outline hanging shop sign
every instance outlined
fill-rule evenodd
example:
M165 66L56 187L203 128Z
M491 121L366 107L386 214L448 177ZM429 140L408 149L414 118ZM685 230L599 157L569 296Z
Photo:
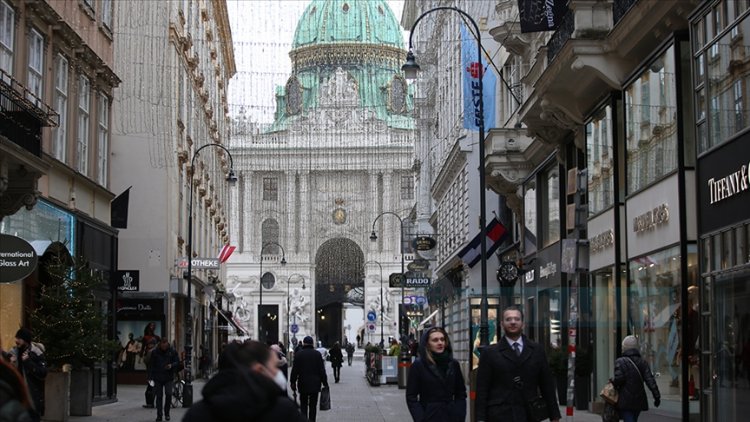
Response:
M435 239L431 237L427 236L416 236L412 242L412 245L416 251L426 251L431 250L435 247L437 243Z
M397 288L404 287L404 278L403 274L399 273L392 273L389 277L389 287L392 288Z
M22 238L10 235L0 234L0 283L8 283L17 281L23 279L32 273L36 268L38 260L38 256L32 246Z
M130 292L139 291L139 270L121 270L115 272L114 277L115 286L117 290L122 292L126 291Z
M405 287L429 287L431 283L431 278L424 273L420 272L416 272L408 271L405 276Z
M430 265L428 260L419 258L407 264L407 269L411 271L423 271L428 270Z

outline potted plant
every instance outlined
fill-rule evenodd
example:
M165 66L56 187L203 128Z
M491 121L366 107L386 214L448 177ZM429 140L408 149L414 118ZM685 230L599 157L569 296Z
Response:
M593 372L593 357L590 349L578 349L576 352L575 367L575 400L577 410L588 410L588 406L591 398L591 381L590 377Z
M45 356L52 375L47 381L46 390L54 396L63 393L58 397L47 397L46 403L70 403L59 409L64 414L68 405L70 415L91 416L91 403L93 395L93 381L90 369L95 362L107 359L121 347L116 341L107 339L107 317L101 310L95 298L95 291L100 290L108 291L107 283L100 274L91 270L87 264L60 260L54 260L41 266L41 284L36 302L36 307L30 313L30 321L36 337L45 347ZM57 418L51 414L55 412L55 408L45 409L45 418L49 420L67 420L67 414ZM66 376L67 368L72 368L73 372ZM62 373L62 381L55 379ZM69 383L70 393L65 387Z

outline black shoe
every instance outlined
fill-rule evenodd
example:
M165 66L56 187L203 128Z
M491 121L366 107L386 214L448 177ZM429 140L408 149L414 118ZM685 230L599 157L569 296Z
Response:
M156 418L156 422L158 422L162 421L162 416L157 416Z
M155 407L154 406L152 403L151 405L147 404L142 406L144 407L142 408L147 408L151 409Z
M166 421L170 421L170 415L165 415L165 419Z

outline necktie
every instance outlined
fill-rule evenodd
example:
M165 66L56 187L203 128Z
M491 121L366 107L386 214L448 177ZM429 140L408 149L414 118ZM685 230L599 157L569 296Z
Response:
M512 346L517 356L520 356L521 354L520 346L518 342L514 342Z

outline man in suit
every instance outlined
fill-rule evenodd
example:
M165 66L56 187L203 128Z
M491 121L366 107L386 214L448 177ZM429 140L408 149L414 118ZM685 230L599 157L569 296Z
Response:
M481 352L477 377L475 410L476 420L480 422L526 422L530 420L526 406L528 400L540 396L547 404L550 420L554 422L559 422L561 417L555 396L555 382L551 373L543 347L527 338L523 333L524 324L522 311L515 307L509 307L503 311L501 323L505 334L496 344L487 347Z
M311 422L315 422L316 418L318 395L321 390L321 385L328 388L327 377L323 357L314 347L312 337L306 336L303 341L303 347L295 354L290 379L290 385L293 392L299 389L300 397L300 408L302 415L308 418Z

